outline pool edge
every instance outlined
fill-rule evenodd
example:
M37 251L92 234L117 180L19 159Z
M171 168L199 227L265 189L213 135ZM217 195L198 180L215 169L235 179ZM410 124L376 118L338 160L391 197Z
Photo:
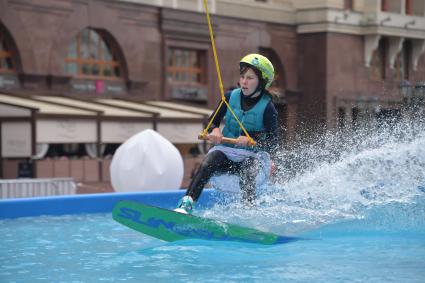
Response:
M172 191L139 192L123 193L108 193L86 194L25 198L0 199L0 219L27 217L31 217L43 215L52 215L56 216L60 215L86 213L104 213L111 212L116 202L123 200L131 200L140 202L151 205L169 209L175 207L179 199L185 192L185 190L176 190ZM208 207L212 202L213 189L205 189L197 204L200 207Z

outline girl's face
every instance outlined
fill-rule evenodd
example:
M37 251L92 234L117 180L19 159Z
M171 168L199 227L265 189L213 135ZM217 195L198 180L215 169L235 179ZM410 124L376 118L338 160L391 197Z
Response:
M259 83L259 79L254 71L251 68L247 68L241 72L239 82L242 92L245 95L249 95L253 93L256 89Z

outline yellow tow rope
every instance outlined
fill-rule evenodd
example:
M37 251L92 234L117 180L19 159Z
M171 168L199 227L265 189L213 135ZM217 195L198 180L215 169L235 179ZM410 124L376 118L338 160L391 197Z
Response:
M226 104L227 108L231 113L236 120L242 130L245 134L249 140L249 144L253 145L257 143L251 138L251 137L234 112L228 103L225 98L221 75L215 43L211 22L208 9L207 0L203 0L204 4L208 25L210 37L216 69L218 79L221 97L221 101L217 109L212 116L207 126L200 135L203 140L208 134L208 130L211 126L212 122L217 114L220 108L222 107L223 103Z

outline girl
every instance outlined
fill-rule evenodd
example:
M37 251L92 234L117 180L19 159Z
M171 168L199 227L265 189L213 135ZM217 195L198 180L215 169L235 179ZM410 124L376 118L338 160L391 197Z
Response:
M272 96L277 96L266 89L273 83L274 73L274 67L267 58L258 54L248 54L240 60L240 72L239 87L225 95L225 99L248 133L258 144L254 147L250 147L248 138L233 115L227 108L226 104L222 104L215 117L211 116L209 120L213 119L207 139L216 145L208 153L191 182L185 195L180 201L175 211L188 214L192 212L193 206L200 196L204 186L209 180L213 174L222 173L231 173L239 175L239 181L242 192L242 200L249 206L254 205L255 197L256 178L260 170L261 160L267 159L265 164L271 165L269 153L273 150L270 145L276 143L277 112L272 100ZM223 137L236 139L236 145L221 142ZM225 124L222 132L219 127L223 118L225 118Z

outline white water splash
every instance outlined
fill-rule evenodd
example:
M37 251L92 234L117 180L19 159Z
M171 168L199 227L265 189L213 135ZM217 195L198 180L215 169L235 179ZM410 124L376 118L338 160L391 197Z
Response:
M260 229L285 233L298 232L322 225L349 219L363 219L371 209L375 210L395 203L409 207L410 202L414 207L414 197L425 194L421 186L425 186L425 135L422 127L408 124L399 124L392 127L371 133L365 130L354 136L342 138L335 135L329 135L315 144L303 147L292 152L282 151L280 159L287 164L293 161L298 164L292 175L283 173L273 184L261 189L255 209L246 209L234 195L226 195L224 200L209 211L204 211L204 216L256 227ZM423 211L419 218L425 218Z

